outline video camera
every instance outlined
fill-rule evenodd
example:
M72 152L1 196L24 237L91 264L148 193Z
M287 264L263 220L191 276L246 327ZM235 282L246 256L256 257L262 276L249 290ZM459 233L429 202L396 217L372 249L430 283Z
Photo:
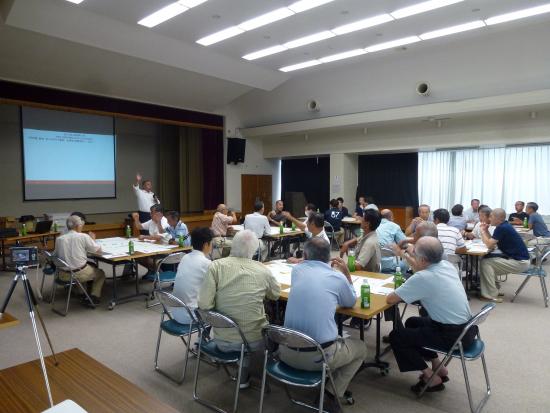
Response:
M18 266L33 266L38 264L38 247L13 247L9 250L11 250L12 263Z

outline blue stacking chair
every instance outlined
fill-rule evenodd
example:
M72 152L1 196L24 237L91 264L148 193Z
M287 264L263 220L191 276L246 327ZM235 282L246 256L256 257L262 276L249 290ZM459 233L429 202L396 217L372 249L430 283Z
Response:
M160 260L157 264L156 271L153 277L153 289L150 297L147 301L146 306L148 308L158 305L158 301L157 303L150 304L150 300L154 299L156 291L163 291L163 286L168 284L171 288L175 280L177 272L177 266L185 254L184 252L177 252L169 255ZM163 271L162 268L163 264L169 265L175 269ZM143 279L149 279L151 278L145 277Z
M160 323L154 363L155 370L178 384L184 383L186 372L191 344L192 335L199 332L198 323L193 313L185 303L175 296L167 292L158 290L155 293L163 309ZM161 338L163 332L172 336L179 337L182 341L186 348L183 370L179 378L174 377L161 370L158 364L158 360ZM191 320L189 324L181 324L174 319L172 313L176 309L188 314Z
M489 303L482 308L480 312L473 317L466 325L458 338L450 349L443 349L432 347L423 347L427 350L435 352L440 354L444 354L444 358L437 369L433 373L418 395L418 399L422 397L431 382L442 366L447 366L453 358L460 359L462 367L471 413L479 413L483 408L491 394L491 390L486 362L484 355L485 345L480 336L479 328L474 342L468 348L464 348L461 341L463 337L470 328L474 326L478 326L485 321L489 314L495 307L496 303ZM474 406L466 365L466 361L474 361L481 358L486 384L486 391L484 396L477 406Z
M327 376L336 395L335 387L331 371L328 365L324 351L320 344L312 338L298 331L274 325L270 325L262 330L266 346L261 391L259 412L262 413L267 375L272 378L280 382L284 383L286 392L289 398L294 404L314 410L318 410L319 413L324 412L323 406L324 400L325 384ZM275 351L276 345L289 347L294 349L307 348L316 348L320 358L323 362L320 371L312 371L300 370L289 366L279 359ZM320 387L319 407L316 407L295 399L291 396L288 386L292 386L306 388L311 388ZM335 397L341 410L342 408L339 398Z
M227 365L237 365L237 377L230 377L236 381L232 413L237 412L243 362L246 355L250 354L251 350L248 342L238 325L230 318L218 312L198 309L195 310L199 326L199 340L197 348L197 360L195 372L193 395L193 399L199 403L211 409L220 413L229 413L208 401L200 398L197 391L198 385L199 369L201 362L201 356L205 356L217 366L223 366L228 374ZM210 339L209 332L211 327L217 329L235 329L241 337L242 342L240 351L228 352L223 352L219 350L215 342Z
M543 246L537 246L534 251L535 251L535 263L529 267L526 271L519 274L526 277L515 293L511 301L513 302L531 278L535 277L539 279L541 286L545 307L548 307L549 303L549 297L545 279L546 279L546 272L542 266L544 261L550 254L550 248L547 244Z

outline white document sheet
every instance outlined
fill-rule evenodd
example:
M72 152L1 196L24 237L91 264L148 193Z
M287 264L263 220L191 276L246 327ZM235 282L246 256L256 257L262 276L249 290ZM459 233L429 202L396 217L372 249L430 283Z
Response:
M291 285L291 272L294 265L293 264L289 264L282 260L278 260L276 261L272 261L266 265L270 270L279 283L282 284Z

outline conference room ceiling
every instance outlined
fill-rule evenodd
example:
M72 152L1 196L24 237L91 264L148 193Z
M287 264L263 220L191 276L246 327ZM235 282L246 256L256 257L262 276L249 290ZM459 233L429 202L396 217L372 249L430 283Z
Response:
M338 27L367 18L393 12L422 2L424 0L334 0L302 12L294 14L280 20L248 31L206 47L195 43L200 39L224 29L240 25L246 27L242 23L271 11L291 6L297 0L208 0L148 30L179 41L194 44L198 47L237 59L254 52L281 45L296 39ZM549 4L550 0L466 0L426 12L397 19L372 27L286 50L249 62L276 71L283 67L348 51L421 34L448 27L484 19L518 10ZM146 16L174 2L174 0L84 0L78 7L133 25ZM477 29L468 33L456 34L444 38L424 41L436 47L460 38L468 41L489 31L513 29L517 24L529 24L535 21L550 20L550 12L544 15ZM397 49L345 59L351 63L362 59L383 58L384 53L398 53ZM412 44L407 47L413 49L419 45Z
M343 65L361 63L366 65L373 59L382 60L392 54L450 47L457 42L470 42L487 33L513 30L518 27L550 21L550 13L495 25L481 27L474 30L366 54L309 68L283 73L281 68L359 48L363 48L460 24L482 20L513 11L550 4L550 0L466 0L430 11L393 20L379 25L293 48L255 60L245 60L243 56L263 49L282 45L305 36L329 30L363 19L395 11L420 3L420 0L333 0L305 11L294 13L281 20L253 29L244 22L268 12L293 6L296 0L207 0L172 18L151 28L138 24L141 19L175 2L175 0L84 0L78 5L66 0L0 0L0 13L7 36L0 37L0 50L10 50L9 71L0 71L0 77L79 89L81 83L88 82L85 90L94 93L111 94L143 100L151 100L139 94L139 84L148 73L153 84L171 83L180 87L176 90L159 86L161 90L153 100L167 104L211 111L223 107L252 89L273 90L292 77L320 70L336 70ZM248 28L236 36L207 46L196 42L225 28L239 26ZM78 71L67 76L76 78L71 83L63 79L48 80L47 74L63 70L71 60ZM97 65L91 72L97 72L97 79L86 79L86 68L79 60L91 54L97 57ZM28 78L18 72L19 68L39 63L44 70ZM111 71L121 80L127 71L126 88L114 91L109 76ZM43 42L55 50L60 62L48 60L39 46ZM14 51L15 46L27 49L19 56ZM186 100L181 97L185 91L194 97ZM142 75L133 79L132 67ZM117 66L108 64L110 60L120 62ZM43 56L43 61L38 62L34 55ZM188 4L199 0L180 0ZM202 91L201 85L211 85ZM37 39L32 32L43 36ZM197 97L202 92L208 96ZM164 76L154 74L156 70Z

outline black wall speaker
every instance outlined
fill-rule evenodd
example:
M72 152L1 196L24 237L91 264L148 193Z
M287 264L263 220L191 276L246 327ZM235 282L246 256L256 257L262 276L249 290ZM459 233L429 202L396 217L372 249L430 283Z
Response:
M245 159L245 155L246 139L234 138L227 138L228 145L227 148L227 164L232 163L236 164L240 162L240 163L244 163Z

